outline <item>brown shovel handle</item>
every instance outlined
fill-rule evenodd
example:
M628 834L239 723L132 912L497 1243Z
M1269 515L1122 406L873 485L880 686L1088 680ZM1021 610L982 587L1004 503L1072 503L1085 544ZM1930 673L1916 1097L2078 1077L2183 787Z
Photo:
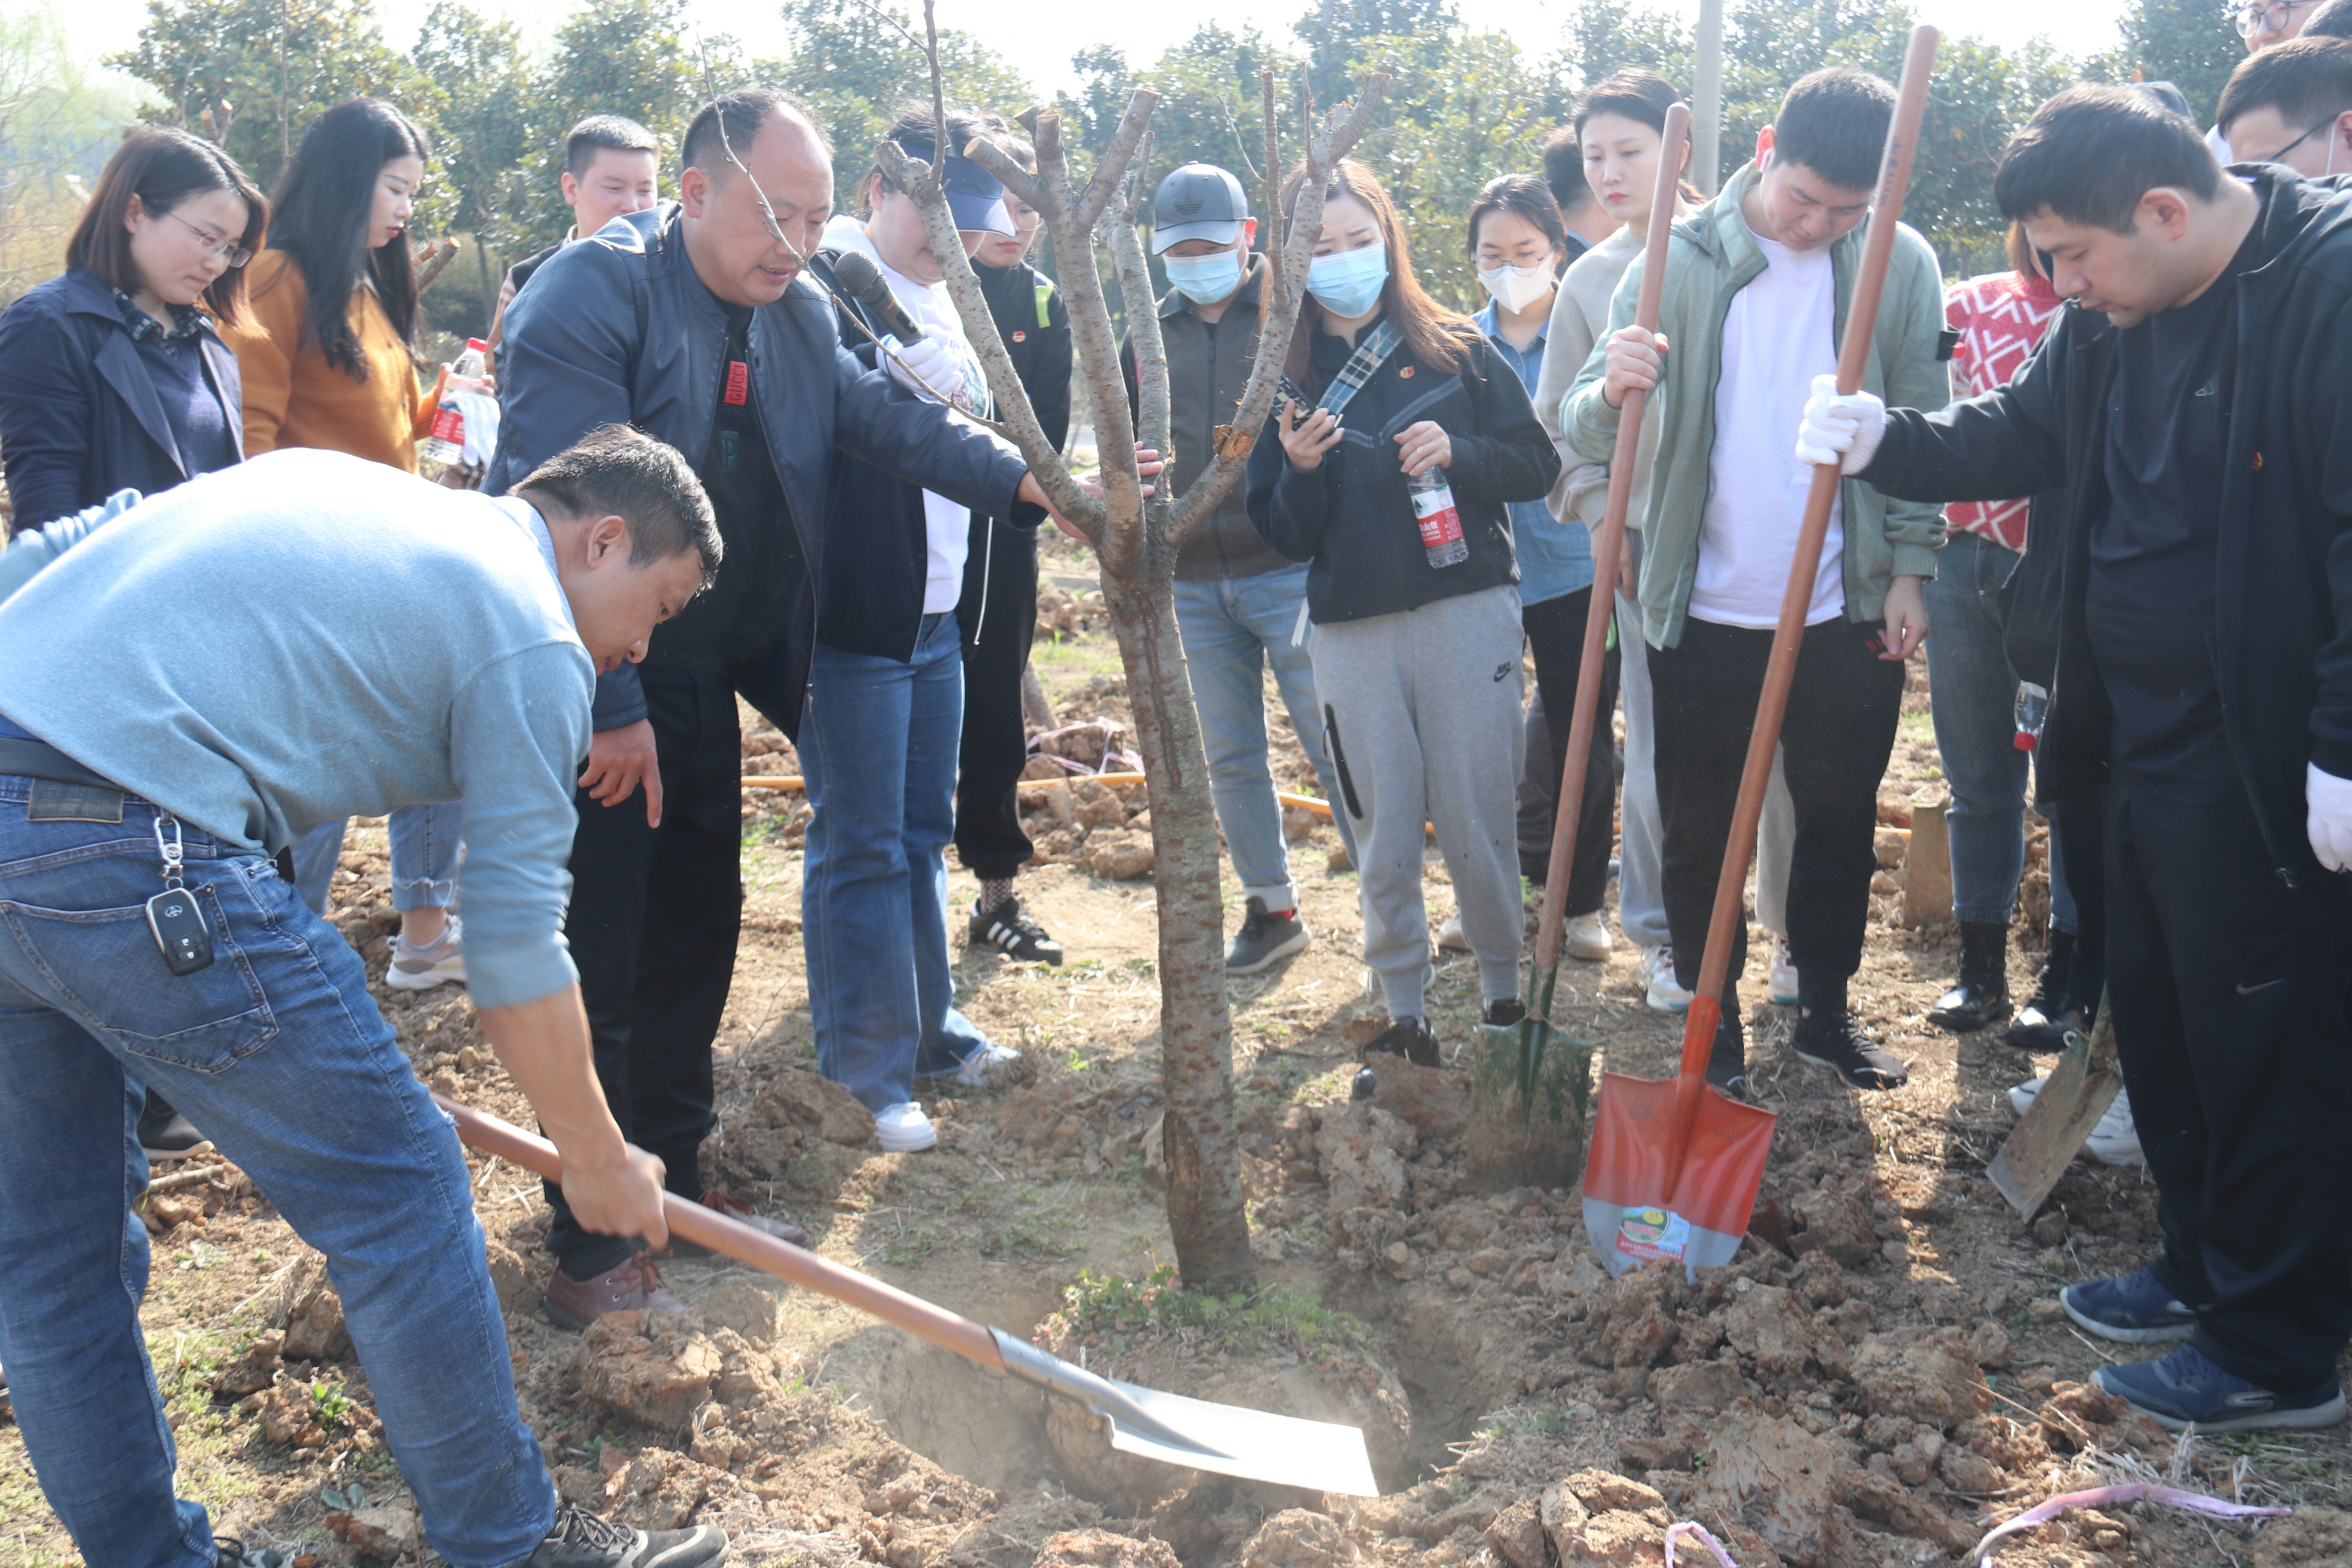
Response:
M1742 920L1744 889L1832 505L1840 492L1841 464L1816 466L1765 675L1703 954L1696 995L1714 1003L1723 991L1736 923ZM1939 31L1924 24L1912 30L1838 362L1837 385L1842 395L1856 391L1863 380L1927 97ZM1712 1042L1717 1007L1694 1005L1688 1013L1680 1073L1687 1079L1703 1075Z
M846 1304L995 1372L1007 1370L991 1329L850 1268L766 1235L701 1205L666 1193L663 1214L672 1234ZM436 1092L433 1097L467 1144L554 1182L561 1182L562 1159L552 1143L498 1118L462 1105Z
M1555 824L1536 953L1538 973L1557 963L1597 710L1607 626L1612 614L1646 398L1643 389L1630 389L1623 402L1612 460L1602 522L1593 539L1594 580L1581 651L1574 707L1560 787L1555 805ZM1666 111L1633 323L1654 332L1658 319L1665 261L1690 116L1686 104L1677 100Z

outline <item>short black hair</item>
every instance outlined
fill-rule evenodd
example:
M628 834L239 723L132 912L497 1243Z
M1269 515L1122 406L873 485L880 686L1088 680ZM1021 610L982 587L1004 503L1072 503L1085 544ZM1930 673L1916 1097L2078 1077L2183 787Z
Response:
M1517 214L1542 233L1555 252L1566 251L1566 227L1557 205L1547 187L1547 183L1531 174L1515 174L1496 176L1480 191L1468 213L1465 252L1476 256L1480 223L1489 214L1507 211Z
M593 430L578 443L543 462L510 490L515 496L547 503L570 517L617 515L628 522L633 570L692 552L698 556L704 588L714 581L723 555L723 545L705 488L682 454L666 443L625 425L614 424Z
M725 166L730 148L739 157L772 118L782 118L800 121L816 142L828 163L835 151L822 122L799 98L782 89L761 87L742 89L719 96L698 110L688 124L681 143L681 168L702 168L707 174L716 174Z
M2336 37L2305 36L2245 58L2231 73L2221 96L2217 122L2226 139L2229 126L2244 112L2267 106L2275 110L2283 125L2297 130L2317 126L2352 108L2352 41Z
M2352 38L2352 0L2326 0L2305 21L2298 38L2324 37Z
M2186 190L2200 201L2210 201L2220 189L2221 169L2193 123L2129 87L2084 85L2070 89L2047 100L2010 141L1995 177L1993 197L2004 216L2029 220L2045 211L2063 221L2131 234L2141 198L2151 189L2169 186Z
M1580 137L1580 120L1577 125L1559 126L1547 136L1539 151L1545 183L1554 203L1560 213L1575 212L1597 200L1586 179Z
M1847 190L1872 190L1876 184L1895 100L1894 89L1884 80L1853 67L1817 69L1801 79L1785 95L1773 125L1774 159L1807 168L1829 184Z
M638 122L619 115L599 114L584 118L572 127L566 137L564 160L566 171L576 178L583 175L601 150L659 153L659 145L656 138Z

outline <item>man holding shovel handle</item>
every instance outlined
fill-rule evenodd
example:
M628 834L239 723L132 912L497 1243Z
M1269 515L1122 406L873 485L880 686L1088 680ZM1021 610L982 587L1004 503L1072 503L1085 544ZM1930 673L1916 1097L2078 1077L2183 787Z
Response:
M2342 394L2352 346L2352 195L2276 167L2218 169L2190 124L2126 89L2081 87L2053 97L2011 142L1995 182L1996 201L2025 227L2066 308L2011 384L1934 414L1822 388L1807 405L1797 447L1891 496L1939 502L2066 489L2060 656L2041 756L2053 799L2078 798L2107 784L2108 991L2117 1052L2158 1196L2163 1253L2133 1275L2067 1287L2060 1300L2075 1323L2126 1344L2186 1341L2157 1360L2101 1367L2096 1381L2170 1428L2318 1427L2346 1415L2335 1365L2352 1331L2352 1030L2346 995L2352 971L2352 404Z

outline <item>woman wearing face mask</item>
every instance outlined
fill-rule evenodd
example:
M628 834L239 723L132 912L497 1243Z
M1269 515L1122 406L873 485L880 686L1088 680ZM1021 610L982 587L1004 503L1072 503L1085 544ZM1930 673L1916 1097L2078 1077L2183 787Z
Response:
M1438 307L1415 281L1394 206L1369 168L1344 159L1327 190L1304 301L1287 355L1288 385L1250 458L1248 505L1253 523L1277 552L1307 563L1314 675L1345 809L1358 838L1366 963L1380 975L1391 1024L1368 1048L1434 1063L1439 1048L1425 1016L1428 931L1423 901L1423 823L1434 824L1479 974L1487 1023L1516 1023L1522 928L1513 795L1521 761L1521 625L1507 505L1543 497L1559 467L1517 376L1469 320ZM1295 214L1305 174L1293 173L1279 201L1286 222Z
M1590 531L1570 516L1564 524L1565 470L1546 499L1510 504L1513 546L1519 564L1523 625L1532 651L1549 744L1530 767L1556 793L1564 772L1593 574ZM1547 361L1549 324L1557 291L1555 270L1566 250L1566 232L1546 184L1534 175L1498 176L1483 189L1470 211L1466 243L1490 301L1475 320L1496 354L1534 394ZM1596 741L1586 772L1574 865L1566 907L1565 951L1575 959L1605 961L1612 945L1602 917L1613 816L1614 771L1606 750ZM1602 669L1598 713L1610 714L1615 702L1617 654L1612 649ZM1607 734L1605 724L1595 724L1595 737Z
M1645 244L1666 111L1680 97L1674 86L1649 71L1629 68L1612 74L1586 94L1572 124L1584 151L1586 178L1607 216L1623 225L1569 268L1550 312L1546 356L1535 393L1536 412L1563 458L1563 478L1550 497L1556 518L1591 530L1601 521L1609 478L1608 464L1589 463L1566 446L1558 428L1559 405L1605 325L1617 285ZM1675 983L1659 869L1661 838L1654 764L1650 687L1638 613L1626 588L1634 579L1657 430L1657 405L1652 402L1640 436L1618 592L1615 682L1622 687L1625 769L1622 810L1618 920L1622 931L1642 950L1641 978L1648 1005L1659 1011L1682 1011L1689 997ZM1685 184L1676 199L1677 216L1686 212L1696 195ZM1585 844L1580 840L1577 864L1588 864Z
M346 452L416 473L416 442L427 435L444 389L491 393L489 381L443 377L430 396L421 395L412 350L420 311L406 232L431 151L422 131L386 101L362 98L329 109L306 131L278 184L265 248L251 265L252 321L226 332L243 371L245 445L249 458L290 446ZM457 924L446 912L455 897L462 806L455 803L403 808L391 816L392 902L403 918L386 981L394 988L421 990L466 978ZM344 823L338 819L316 829L294 848L297 887L307 904L323 912L340 854Z

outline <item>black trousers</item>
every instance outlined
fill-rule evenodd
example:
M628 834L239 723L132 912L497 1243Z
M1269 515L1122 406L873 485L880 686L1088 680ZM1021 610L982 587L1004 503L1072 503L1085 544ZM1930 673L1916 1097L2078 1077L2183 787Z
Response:
M2118 780L2110 786L2106 959L2117 1047L2141 1142L2157 1183L2165 1247L2158 1275L2178 1298L2200 1309L2195 1345L2228 1370L2273 1392L2300 1391L2330 1375L2352 1328L2352 1025L2347 1025L2347 987L2352 987L2352 882L2312 867L2290 888L2280 877L2247 805L2190 805L2153 799Z
M1582 643L1592 590L1589 587L1522 607L1522 623L1534 656L1538 688L1546 721L1551 792L1555 798L1565 772L1580 677ZM1601 910L1605 894L1610 850L1614 836L1615 778L1610 736L1618 688L1618 651L1612 647L1604 656L1596 718L1586 770L1574 858L1565 911L1571 918ZM1544 850L1548 868L1549 834Z
M1859 968L1875 860L1876 793L1889 759L1904 687L1904 665L1879 659L1874 639L1884 627L1840 619L1807 628L1794 674L1780 739L1796 824L1787 900L1790 947L1800 973L1849 977ZM1696 985L1773 633L1688 619L1678 647L1647 651L1653 683L1656 773L1663 833L1663 889L1680 984ZM1725 992L1727 999L1746 963L1745 919L1736 924Z
M625 1138L666 1162L668 1189L690 1199L700 1195L698 1148L714 1126L712 1044L729 997L741 915L740 731L732 685L721 667L645 664L638 670L656 737L664 795L661 826L648 827L643 790L609 807L580 793L566 937L579 971L599 1082ZM558 1216L548 1241L569 1276L586 1280L616 1267L638 1248L636 1241L586 1233L573 1222L559 1191L550 1184L547 1195Z
M965 699L953 843L963 866L982 880L1010 879L1033 855L1033 846L1021 823L1016 784L1028 758L1021 685L1034 636L1038 573L1035 532L973 515L962 595L958 609L964 655Z
M2106 791L2102 789L2082 798L2055 804L2044 810L2056 832L2057 864L2074 903L2077 926L2074 952L2069 974L2068 994L2095 1013L2106 978L2105 837L2108 806Z

